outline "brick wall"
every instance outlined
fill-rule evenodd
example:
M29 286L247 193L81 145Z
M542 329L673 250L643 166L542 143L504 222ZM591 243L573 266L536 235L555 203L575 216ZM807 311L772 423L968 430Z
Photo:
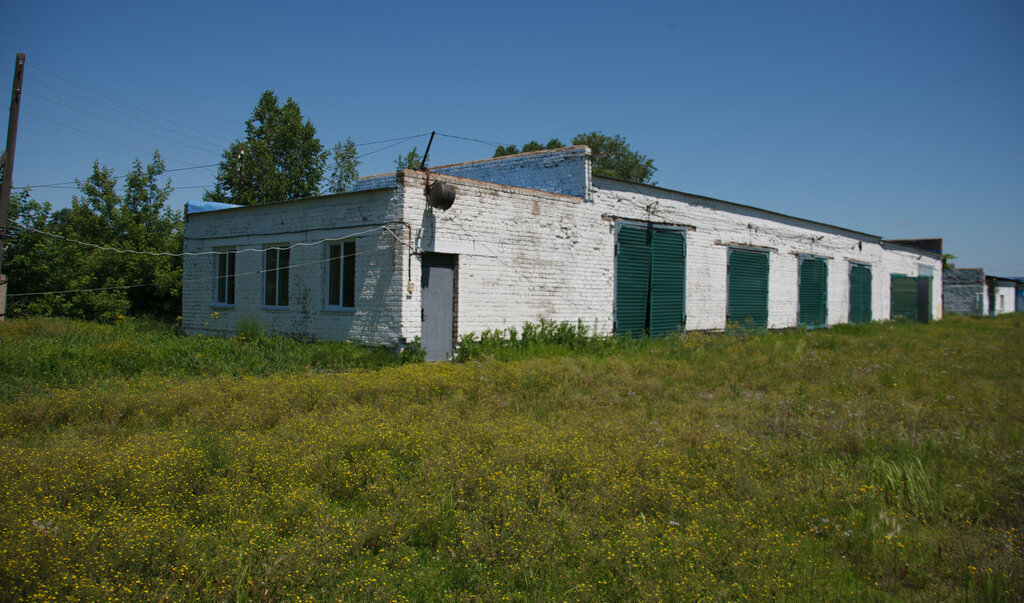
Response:
M589 150L585 145L554 150L540 151L497 158L433 167L429 171L454 176L584 198L588 196ZM358 180L354 190L366 190L375 188L396 186L396 174L385 174Z
M757 209L661 189L595 177L592 209L606 218L657 222L691 227L687 233L686 298L687 330L721 330L726 326L728 248L733 245L769 250L769 328L795 327L798 323L798 262L801 254L826 258L828 274L828 325L849 322L849 266L852 261L872 266L872 313L875 320L889 318L889 275L894 272L916 276L920 265L931 267L937 276L941 276L941 261L917 252L884 248L878 237L788 217ZM933 317L941 318L941 282L935 282L933 294ZM604 274L613 272L614 262L607 252L598 265L598 271ZM604 305L611 309L615 289L612 285L601 295Z
M415 238L410 273L417 276L420 270L419 252L458 254L458 307L457 326L459 334L506 328L544 319L575 321L579 319L606 332L609 327L609 309L601 303L600 292L610 287L609 275L591 271L608 240L609 225L585 210L587 204L582 198L434 174L430 177L453 183L458 192L454 205L447 212L428 208L423 194L425 173L409 170L398 176L405 196L405 218ZM404 298L402 335L408 339L420 333L420 291L418 286Z
M984 315L987 307L987 300L984 269L958 269L954 268L943 272L943 306L944 312L954 314L966 314L978 316Z
M420 255L424 251L457 255L457 332L461 335L546 320L582 322L602 334L612 333L614 323L615 259L615 224L621 220L662 223L687 228L686 291L687 330L718 330L726 327L727 254L731 245L769 250L769 328L795 327L798 319L798 264L801 253L827 259L828 325L848 322L850 262L864 263L872 267L872 313L875 320L889 318L890 274L933 274L933 318L941 318L942 276L940 259L881 241L878 237L726 202L602 178L590 178L588 149L577 147L444 167L429 174L414 169L362 183L391 182L393 187L331 197L192 215L186 227L186 251L208 251L225 247L260 249L267 245L313 242L330 237L358 236L356 269L357 299L354 312L324 310L325 250L323 243L293 249L288 310L263 308L263 275L253 274L262 268L262 251L238 254L236 303L231 309L214 305L215 255L186 258L183 323L190 332L231 334L241 317L255 317L268 331L303 336L394 344L420 335ZM449 181L458 189L455 204L446 212L427 207L423 193L428 178ZM391 232L380 230L382 224L391 224ZM505 182L483 182L482 177Z
M398 338L399 304L404 274L400 263L395 235L402 236L396 190L379 190L360 193L189 215L185 230L185 252L196 253L232 248L236 250L236 285L234 306L220 306L215 303L216 254L185 257L182 318L187 332L211 335L234 335L240 321L257 321L267 332L320 339L352 340L391 344ZM355 310L326 310L325 280L327 244L321 240L351 238L356 242ZM290 249L289 304L286 309L264 307L264 247L299 245Z

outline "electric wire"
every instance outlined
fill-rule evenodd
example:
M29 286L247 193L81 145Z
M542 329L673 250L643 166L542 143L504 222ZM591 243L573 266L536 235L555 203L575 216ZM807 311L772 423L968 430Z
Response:
M66 185L77 185L70 188L77 188L78 181L68 181L56 183L31 185L15 187L11 189L43 188L57 188L66 187ZM197 166L167 169L163 170L163 173L176 172L192 170L212 167L216 167L220 164L210 164ZM128 175L126 174L112 176L115 178L123 178ZM188 187L175 187L176 190Z
M437 132L438 136L463 140L470 141L478 142L494 146L508 146L501 143L473 138L460 136L441 133Z
M70 91L40 79L32 78L33 83L41 84L59 92L117 113L124 116L173 133L182 136L193 139L206 144L216 145L217 144L200 137L195 136L137 116L126 113L122 110L99 102L81 95L76 94Z
M168 122L225 142L232 142L222 137L192 127L140 108L103 93L95 90L52 72L32 63L31 67L46 74L102 97L145 114Z
M8 293L6 297L22 297L100 291L119 290L144 287L157 286L162 283L148 283L102 287L23 293ZM277 272L284 270L329 262L332 258L323 259L280 267L233 274L234 277L246 276ZM225 278L222 276L208 276L183 279L182 283L198 282L215 280ZM385 251L387 247L379 247L347 255L351 257ZM259 251L280 248L263 248Z
M388 139L377 141L358 143L352 143L356 146L367 146L386 143L386 142L401 141L409 140L410 139L429 135L429 132L410 136Z
M377 153L381 152L399 145L406 141L425 136L429 134L422 134L418 135L412 136L399 140L390 145L361 154L356 157L357 159Z
M21 114L52 123L81 133L99 139L137 151L148 153L148 150L133 146L66 124L55 120L37 115L22 109ZM200 167L196 164L162 154L162 157L193 167Z
M125 254L141 255L159 257L186 257L212 255L223 253L222 251L192 252L156 252L114 248L78 240L27 226L11 221L10 225L23 230L30 231L67 242L104 251ZM315 241L301 242L286 246L264 247L247 248L233 251L240 253L260 251L267 249L289 250L298 247L315 246L327 242L347 239L361 236L381 230L386 230L398 240L398 236L386 226L379 226L370 229L338 237L325 238Z
M204 153L219 154L220 150L213 150L178 140L158 134L115 120L72 106L50 97L26 90L25 94L41 99L107 122L118 126L132 130L182 146L186 146Z

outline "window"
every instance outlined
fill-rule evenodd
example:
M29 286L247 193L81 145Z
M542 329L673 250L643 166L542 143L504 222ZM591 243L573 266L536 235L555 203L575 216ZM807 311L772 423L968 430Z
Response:
M235 301L235 294L236 254L235 250L225 250L217 254L217 273L215 302L219 305L234 305Z
M355 241L345 241L340 243L332 243L327 246L327 292L326 307L333 309L354 309L355 289Z
M285 248L277 247L270 247L265 250L264 266L265 274L265 298L264 305L271 307L288 307L288 285L290 250Z

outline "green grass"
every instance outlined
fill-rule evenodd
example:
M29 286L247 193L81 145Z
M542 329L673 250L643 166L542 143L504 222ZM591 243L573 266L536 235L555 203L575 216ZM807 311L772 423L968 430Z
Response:
M274 367L216 358L207 369L164 366L159 360L180 346L210 345L200 353L250 358L263 352L251 341L184 339L154 327L105 327L69 322L10 322L1 327L1 366L29 367L0 377L8 394L0 404L0 588L7 598L467 599L595 600L648 599L813 599L1020 600L1024 595L1024 559L1020 547L1024 500L1024 316L989 319L955 318L928 325L892 323L741 336L695 334L652 341L576 341L559 348L538 334L532 344L481 343L467 362L324 372L316 353L294 350ZM90 351L115 341L149 359L107 368L109 354ZM54 347L73 351L81 367L72 371L44 358ZM59 383L44 372L68 370Z
M27 318L0 324L0 399L10 399L43 389L73 386L110 378L119 379L147 376L258 375L289 373L299 371L340 371L355 368L375 368L399 364L404 360L386 348L336 342L303 342L283 337L264 336L257 328L249 328L234 338L189 337L176 335L174 325L146 320L127 319L113 325L61 319Z

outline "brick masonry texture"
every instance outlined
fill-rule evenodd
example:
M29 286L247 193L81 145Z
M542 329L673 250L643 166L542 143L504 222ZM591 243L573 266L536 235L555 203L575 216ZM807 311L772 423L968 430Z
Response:
M985 284L985 275L983 269L954 269L946 270L943 274L943 311L952 314L967 314L979 316L984 314L988 302Z
M752 208L657 188L591 176L589 148L575 147L435 168L429 173L411 170L360 181L361 191L315 199L191 215L186 227L186 252L254 248L349 236L377 227L356 237L356 310L346 312L324 309L325 244L292 249L288 309L263 308L263 274L238 276L235 306L221 309L214 304L216 256L186 257L182 317L187 331L208 334L233 334L240 319L256 319L267 331L323 339L349 339L393 345L410 341L420 334L420 253L429 252L457 255L456 329L458 334L513 327L543 319L581 321L602 335L614 332L615 230L617 221L651 222L686 227L686 329L691 330L725 329L727 257L730 245L769 250L769 328L796 327L799 255L825 257L828 271L828 325L849 321L849 263L864 263L872 267L872 315L877 320L890 317L890 275L933 274L933 319L942 317L942 267L937 257L883 243L878 237ZM428 181L450 181L458 191L455 203L447 212L428 207L423 193ZM240 275L262 269L262 251L238 254L237 271Z

